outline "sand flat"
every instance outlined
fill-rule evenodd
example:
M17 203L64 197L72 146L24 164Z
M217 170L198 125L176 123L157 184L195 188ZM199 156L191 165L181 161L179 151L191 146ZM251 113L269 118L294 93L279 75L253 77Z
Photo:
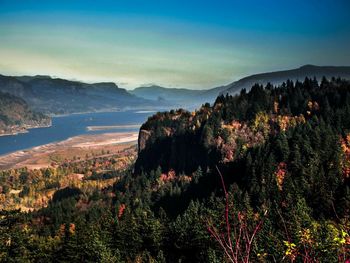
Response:
M98 126L88 126L86 129L90 131L108 130L111 129L132 129L136 128L138 129L140 128L142 124L130 124L128 125L116 125Z
M52 164L54 157L60 159L73 158L73 156L78 156L82 157L93 152L108 151L112 153L137 144L138 134L137 132L128 132L122 133L108 133L92 135L82 135L69 138L63 141L37 146L29 149L17 151L12 153L0 156L0 170L25 167L29 169L38 169L48 167Z
M85 148L96 147L110 145L124 143L130 142L137 141L138 137L138 133L132 133L130 134L123 134L116 138L110 138L115 136L111 135L113 136L108 136L109 134L105 134L105 135L109 137L104 140L100 141L86 141L78 143L72 145L72 147Z

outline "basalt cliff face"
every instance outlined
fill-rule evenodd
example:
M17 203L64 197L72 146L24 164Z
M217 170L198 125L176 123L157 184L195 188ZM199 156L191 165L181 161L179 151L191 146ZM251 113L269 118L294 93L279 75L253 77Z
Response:
M144 130L140 130L138 140L138 151L139 153L143 151L144 150L145 150L147 143L152 134L150 131Z
M135 165L135 172L155 170L159 165L165 170L175 169L176 171L189 173L196 170L200 166L206 166L210 155L202 142L205 140L203 133L203 129L202 125L203 119L208 117L205 112L209 110L208 104L207 107L203 107L197 112L192 113L184 110L180 110L158 113L148 119L148 121L142 125L139 135L139 152L138 159Z

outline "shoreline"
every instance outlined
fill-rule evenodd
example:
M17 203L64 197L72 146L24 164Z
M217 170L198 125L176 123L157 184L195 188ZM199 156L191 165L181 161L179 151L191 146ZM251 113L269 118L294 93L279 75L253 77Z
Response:
M113 132L115 133L92 134L88 134L74 136L64 140L41 145L25 149L2 155L0 155L0 170L14 169L19 168L26 167L29 169L38 169L48 167L50 167L52 163L55 163L54 158L70 159L74 156L80 156L82 159L87 154L94 152L108 151L115 152L127 146L137 145L138 136L138 132Z
M45 114L48 116L52 118L53 117L57 118L62 117L73 115L87 114L102 113L108 113L123 112L132 111L136 113L155 113L158 111L166 110L168 108L162 107L153 107L148 109L144 107L140 107L142 108L131 108L111 109L107 109L92 111L76 112L72 113L56 114Z
M22 127L20 130L16 130L12 132L5 133L1 133L0 136L0 137L5 136L13 136L21 134L24 134L30 132L31 129L45 128L49 128L52 127L52 122L48 125L42 125L34 126Z

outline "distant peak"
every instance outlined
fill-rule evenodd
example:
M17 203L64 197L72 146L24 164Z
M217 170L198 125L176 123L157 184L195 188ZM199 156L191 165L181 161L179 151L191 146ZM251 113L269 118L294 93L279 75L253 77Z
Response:
M164 87L158 85L152 84L154 85L145 86L141 86L141 88L157 89L163 89Z
M302 66L298 69L306 69L318 67L316 65L308 64Z
M52 79L52 77L48 75L35 75L34 78L43 79Z
M97 83L93 83L92 85L103 88L118 88L118 86L113 82L99 82Z

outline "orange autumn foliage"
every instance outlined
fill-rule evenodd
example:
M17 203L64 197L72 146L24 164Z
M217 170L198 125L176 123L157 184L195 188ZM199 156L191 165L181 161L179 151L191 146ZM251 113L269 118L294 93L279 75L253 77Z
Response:
M275 174L277 182L278 187L281 192L282 188L283 184L287 169L287 164L284 162L280 162L282 163L279 163L277 170Z
M70 223L69 228L69 232L71 235L75 234L75 228L76 228L74 223Z
M172 170L168 170L170 171L166 174L165 173L161 174L160 179L162 182L166 182L175 180L176 178L176 173L175 171L171 169Z
M341 138L341 147L343 154L343 159L341 163L343 174L344 178L349 178L350 176L350 134L349 134L345 137L347 138Z
M272 118L272 121L277 123L278 127L279 127L280 131L285 131L289 128L294 127L298 124L305 123L305 117L302 115L296 116L278 115L276 117Z
M125 204L121 204L119 207L118 214L118 218L122 218L121 217L123 214L126 207L126 205Z
M229 131L236 130L237 130L241 128L242 127L242 123L241 123L237 120L232 121L231 123L227 124L222 124L222 128L227 129L231 130Z

